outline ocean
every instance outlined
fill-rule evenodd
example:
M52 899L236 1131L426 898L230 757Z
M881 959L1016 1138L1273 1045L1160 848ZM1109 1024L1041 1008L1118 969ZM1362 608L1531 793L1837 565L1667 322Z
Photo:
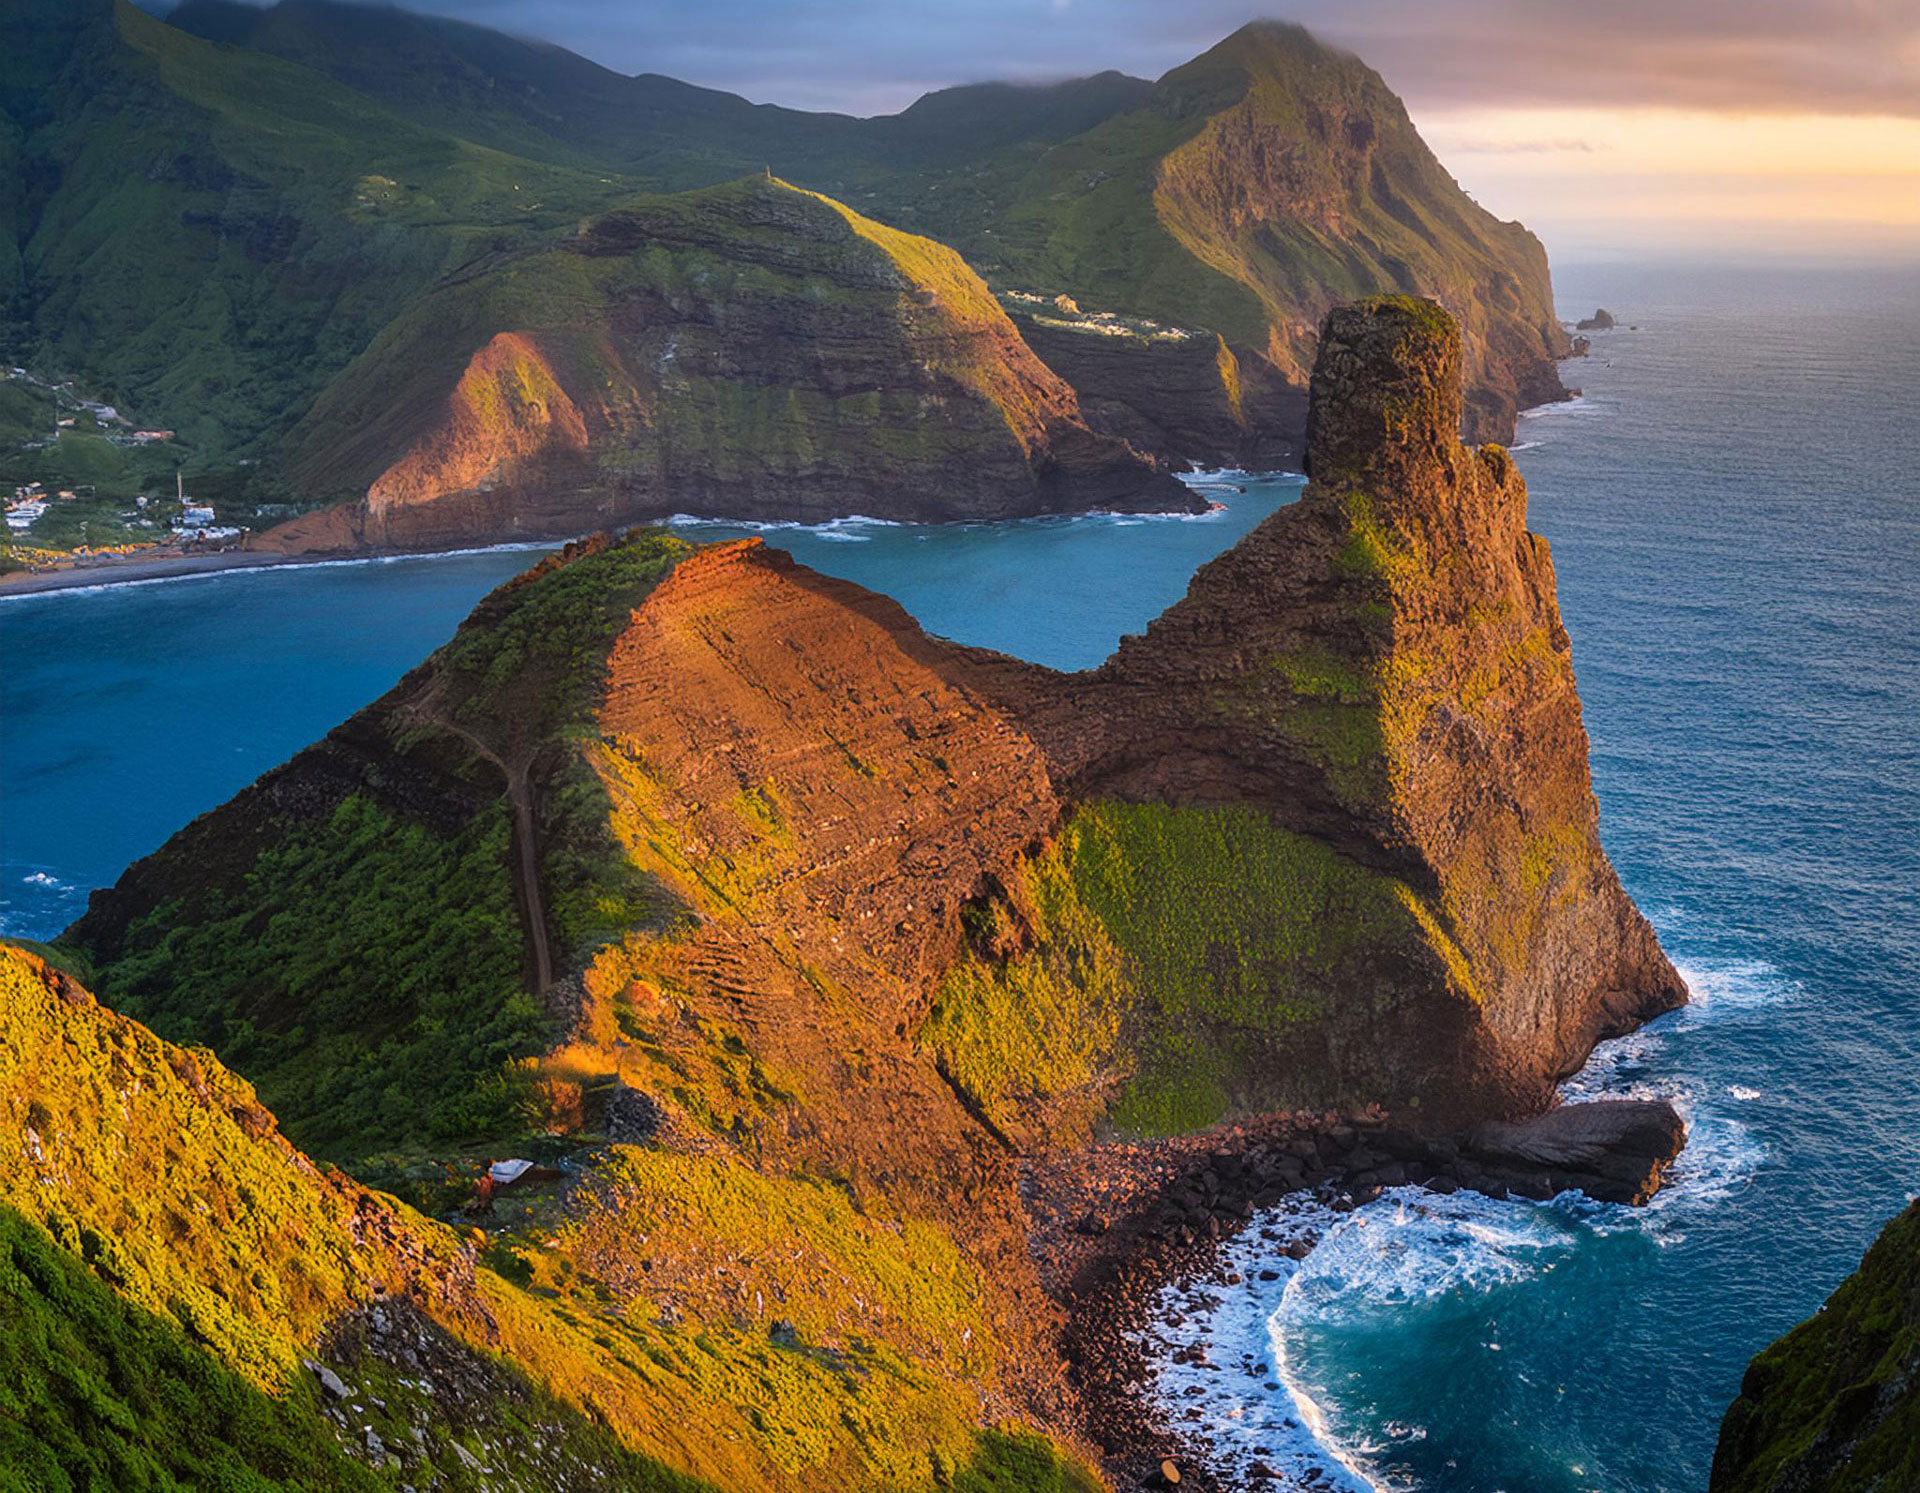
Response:
M1705 1487L1719 1422L1753 1353L1816 1309L1920 1184L1920 475L1920 272L1864 275L1594 267L1555 274L1562 315L1609 308L1621 321L1565 372L1584 396L1523 419L1515 449L1529 484L1531 525L1551 540L1589 733L1605 846L1692 988L1693 1004L1599 1050L1568 1096L1657 1095L1674 1099L1692 1128L1671 1188L1644 1211L1569 1198L1545 1205L1400 1190L1350 1216L1266 1220L1223 1261L1247 1281L1194 1281L1167 1304L1229 1372L1209 1377L1159 1358L1167 1405L1228 1458L1321 1463L1336 1486L1452 1493L1692 1493ZM1327 1233L1297 1270L1259 1236L1302 1227Z
M1688 1114L1693 1136L1672 1188L1646 1210L1396 1194L1344 1218L1267 1219L1236 1243L1244 1283L1193 1282L1177 1337L1208 1336L1214 1362L1260 1364L1267 1373L1214 1375L1199 1398L1170 1364L1161 1382L1171 1412L1228 1457L1298 1458L1350 1487L1457 1493L1679 1493L1704 1487L1717 1423L1752 1353L1816 1308L1920 1182L1920 513L1920 273L1585 266L1556 273L1563 315L1608 306L1621 322L1566 372L1583 397L1525 418L1515 449L1531 488L1533 526L1551 540L1585 708L1606 847L1693 987L1695 1003L1602 1050L1570 1091L1671 1095ZM85 892L389 686L527 555L501 553L285 570L0 601L0 930L45 938L81 910ZM941 530L857 523L767 533L808 563L894 594L932 630L1067 668L1094 663L1180 593L1194 569L1299 490L1293 479L1245 482L1216 514L1194 519L1084 518ZM1297 1269L1264 1236L1304 1225L1326 1236Z

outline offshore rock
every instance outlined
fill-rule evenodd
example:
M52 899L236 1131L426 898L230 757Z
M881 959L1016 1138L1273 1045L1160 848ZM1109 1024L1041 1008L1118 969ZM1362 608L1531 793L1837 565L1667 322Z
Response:
M1643 1204L1659 1190L1664 1174L1685 1143L1686 1129L1678 1113L1665 1101L1616 1100L1569 1104L1520 1122L1485 1122L1470 1134L1464 1151L1491 1177L1545 1177L1550 1195L1573 1187L1603 1201Z

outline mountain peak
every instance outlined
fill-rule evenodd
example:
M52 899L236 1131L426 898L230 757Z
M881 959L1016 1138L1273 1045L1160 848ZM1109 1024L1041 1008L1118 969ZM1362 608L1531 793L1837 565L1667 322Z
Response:
M1308 435L1308 474L1327 484L1373 476L1381 487L1393 489L1392 467L1396 462L1426 460L1457 446L1464 409L1461 374L1462 350L1459 325L1435 301L1405 295L1376 296L1332 310L1322 323L1311 381Z

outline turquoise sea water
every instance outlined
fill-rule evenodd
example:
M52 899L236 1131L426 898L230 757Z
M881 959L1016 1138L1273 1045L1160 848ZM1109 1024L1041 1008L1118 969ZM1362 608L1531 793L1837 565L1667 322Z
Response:
M1341 1223L1299 1271L1211 1323L1264 1361L1280 1352L1291 1383L1240 1419L1312 1417L1351 1482L1462 1493L1679 1492L1703 1487L1717 1420L1752 1352L1815 1308L1920 1181L1920 463L1920 276L1592 268L1558 274L1564 313L1607 305L1623 322L1567 373L1587 394L1522 424L1519 460L1532 488L1533 526L1552 540L1586 713L1608 850L1695 988L1696 1004L1603 1051L1574 1089L1671 1094L1690 1112L1694 1137L1677 1186L1648 1211L1395 1197ZM444 637L477 597L528 557L494 554L222 577L0 602L0 928L44 937L77 913L87 889L377 694ZM1191 571L1297 489L1260 483L1205 520L1082 519L951 530L849 524L768 534L812 564L894 593L933 630L1065 667L1093 663L1181 592Z
M507 549L438 557L290 567L0 599L0 934L48 938L82 912L88 889L113 882L127 865L376 698L443 641L485 593L538 558L525 550ZM1300 478L1198 480L1220 507L1202 516L1090 516L950 528L848 521L811 528L688 523L682 531L699 542L757 534L819 568L889 592L934 632L1070 669L1098 664L1124 632L1139 629L1182 594L1193 571L1299 492Z

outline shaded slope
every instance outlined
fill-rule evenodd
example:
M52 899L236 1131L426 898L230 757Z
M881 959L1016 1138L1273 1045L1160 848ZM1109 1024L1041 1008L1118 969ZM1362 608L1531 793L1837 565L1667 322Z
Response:
M272 438L309 405L324 383L421 289L483 249L524 241L619 195L600 172L589 174L512 158L423 128L317 73L264 55L211 46L122 3L18 0L4 16L9 64L5 107L24 186L9 215L21 274L10 341L16 358L75 372L137 416L176 427L205 462L231 462L240 452L272 457Z
M1711 1493L1860 1493L1920 1485L1920 1206L1919 1202L1888 1223L1861 1263L1815 1315L1756 1356L1722 1425L1710 1481Z
M853 161L872 169L911 169L948 164L1025 144L1066 139L1141 101L1152 85L1114 72L1047 85L978 84L931 93L900 114L871 120L750 103L739 96L648 72L629 78L561 48L451 19L334 0L289 0L264 8L223 0L189 0L170 14L168 23L203 37L246 47L310 66L413 117L469 140L540 159L614 165L668 191L704 185L776 163L786 173L832 171Z
M759 176L697 193L643 201L585 224L570 242L463 276L420 300L330 389L292 438L292 470L307 492L366 494L363 504L281 530L266 541L281 548L434 547L515 537L560 535L675 513L811 521L851 514L929 521L1096 508L1193 508L1196 499L1117 442L1090 433L1071 390L1032 355L985 287L952 250L878 225L830 201Z
M568 53L451 23L307 0L289 1L245 20L249 43L320 66L413 117L516 149L581 152L666 189L699 185L767 165L781 175L958 247L997 289L1071 295L1088 310L1112 310L1194 331L1208 352L1224 336L1232 356L1199 383L1179 341L1061 332L1044 317L1022 319L1050 361L1118 433L1170 456L1271 465L1298 462L1315 327L1332 304L1373 292L1409 292L1437 297L1466 327L1469 436L1510 440L1515 409L1563 395L1553 361L1568 349L1553 314L1544 249L1520 225L1498 221L1464 194L1419 138L1398 99L1365 64L1289 25L1256 22L1151 85L1111 73L1032 90L988 84L933 93L899 115L863 120L772 108L650 75L626 80ZM182 10L185 25L217 13L205 3Z

